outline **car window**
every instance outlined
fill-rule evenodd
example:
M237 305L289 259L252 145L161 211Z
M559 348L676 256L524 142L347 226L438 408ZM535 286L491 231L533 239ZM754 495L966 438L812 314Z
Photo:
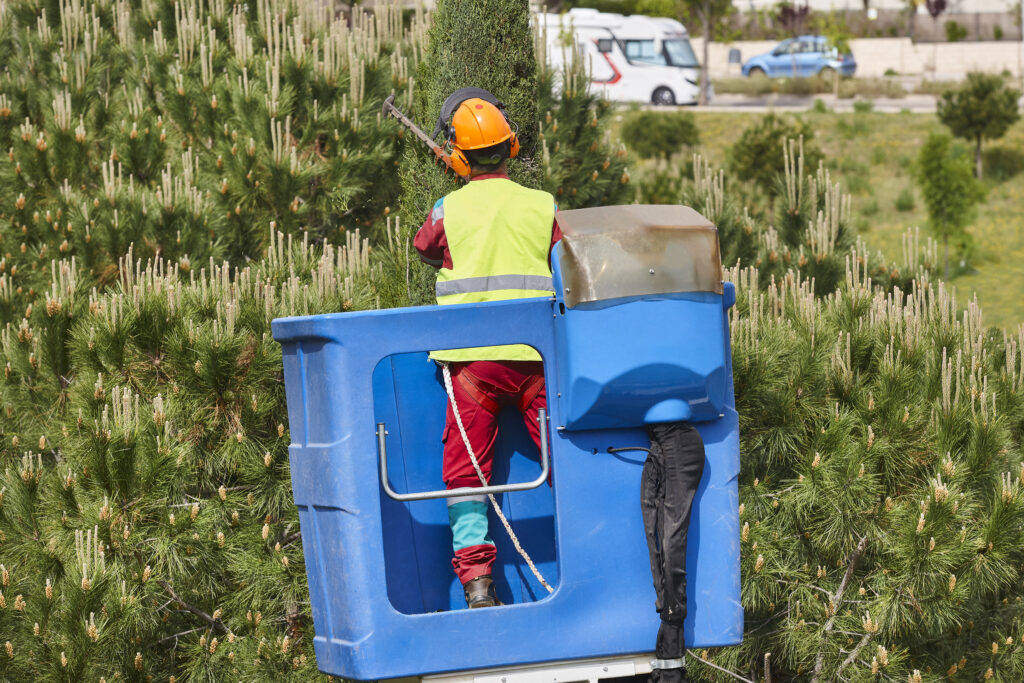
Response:
M664 50L672 66L681 67L695 68L699 67L699 63L691 45L688 39L671 39L663 41Z
M625 51L627 59L634 61L638 61L659 64L666 64L664 55L655 50L655 44L654 40L625 40Z
M800 41L800 52L805 53L814 53L819 52L818 45L813 41L805 41Z
M793 43L792 39L787 39L779 44L773 51L773 55L780 55L789 54L792 47L793 47Z

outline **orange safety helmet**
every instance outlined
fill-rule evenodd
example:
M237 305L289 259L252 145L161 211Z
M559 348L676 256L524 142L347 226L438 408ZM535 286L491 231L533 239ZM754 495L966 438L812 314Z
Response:
M463 101L458 106L452 116L451 123L446 132L452 147L451 157L453 170L461 176L470 176L472 163L465 152L490 148L508 141L508 158L515 158L519 151L519 142L517 136L510 126L501 109L483 99L474 97Z

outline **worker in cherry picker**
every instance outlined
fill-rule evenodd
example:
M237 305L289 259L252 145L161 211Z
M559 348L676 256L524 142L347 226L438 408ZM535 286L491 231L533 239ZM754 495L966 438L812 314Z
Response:
M552 194L518 185L507 176L507 161L519 153L519 141L505 116L502 105L486 90L466 87L452 94L444 103L434 136L443 131L450 147L453 170L469 182L437 201L413 242L423 261L438 269L435 300L441 305L484 302L553 295L549 252L562 236L554 217L555 203ZM490 481L500 408L509 404L519 408L532 440L539 446L538 411L546 407L543 367L539 353L525 344L433 351L430 358L448 365L454 397L466 433L485 480ZM469 609L499 605L491 574L497 551L488 531L487 496L448 498L448 515L453 537L453 568L463 586ZM449 402L443 441L443 478L447 489L482 486Z

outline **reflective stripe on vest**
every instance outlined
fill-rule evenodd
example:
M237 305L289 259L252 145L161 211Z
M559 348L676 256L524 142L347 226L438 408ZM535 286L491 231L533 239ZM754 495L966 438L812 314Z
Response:
M453 294L457 294L506 290L542 290L551 291L553 287L551 276L521 275L497 275L466 278L457 280L439 281L436 285L436 296L441 297Z
M551 295L553 288L548 258L554 215L554 199L549 193L524 187L504 178L492 178L471 182L445 197L441 208L452 267L439 269L435 291L438 304L474 303ZM494 360L540 360L539 353L526 345L509 345L432 352L431 358L449 361Z

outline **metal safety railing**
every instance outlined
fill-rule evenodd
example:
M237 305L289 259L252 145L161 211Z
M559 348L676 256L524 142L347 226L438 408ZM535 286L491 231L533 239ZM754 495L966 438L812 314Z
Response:
M547 433L547 410L541 409L538 414L540 441L540 457L541 471L538 477L533 481L480 487L462 487L454 489L404 493L397 493L391 486L388 475L386 437L388 433L383 422L377 424L376 432L378 444L381 482L386 496L398 501L413 501L474 496L529 490L540 486L547 481L550 469L550 463Z

